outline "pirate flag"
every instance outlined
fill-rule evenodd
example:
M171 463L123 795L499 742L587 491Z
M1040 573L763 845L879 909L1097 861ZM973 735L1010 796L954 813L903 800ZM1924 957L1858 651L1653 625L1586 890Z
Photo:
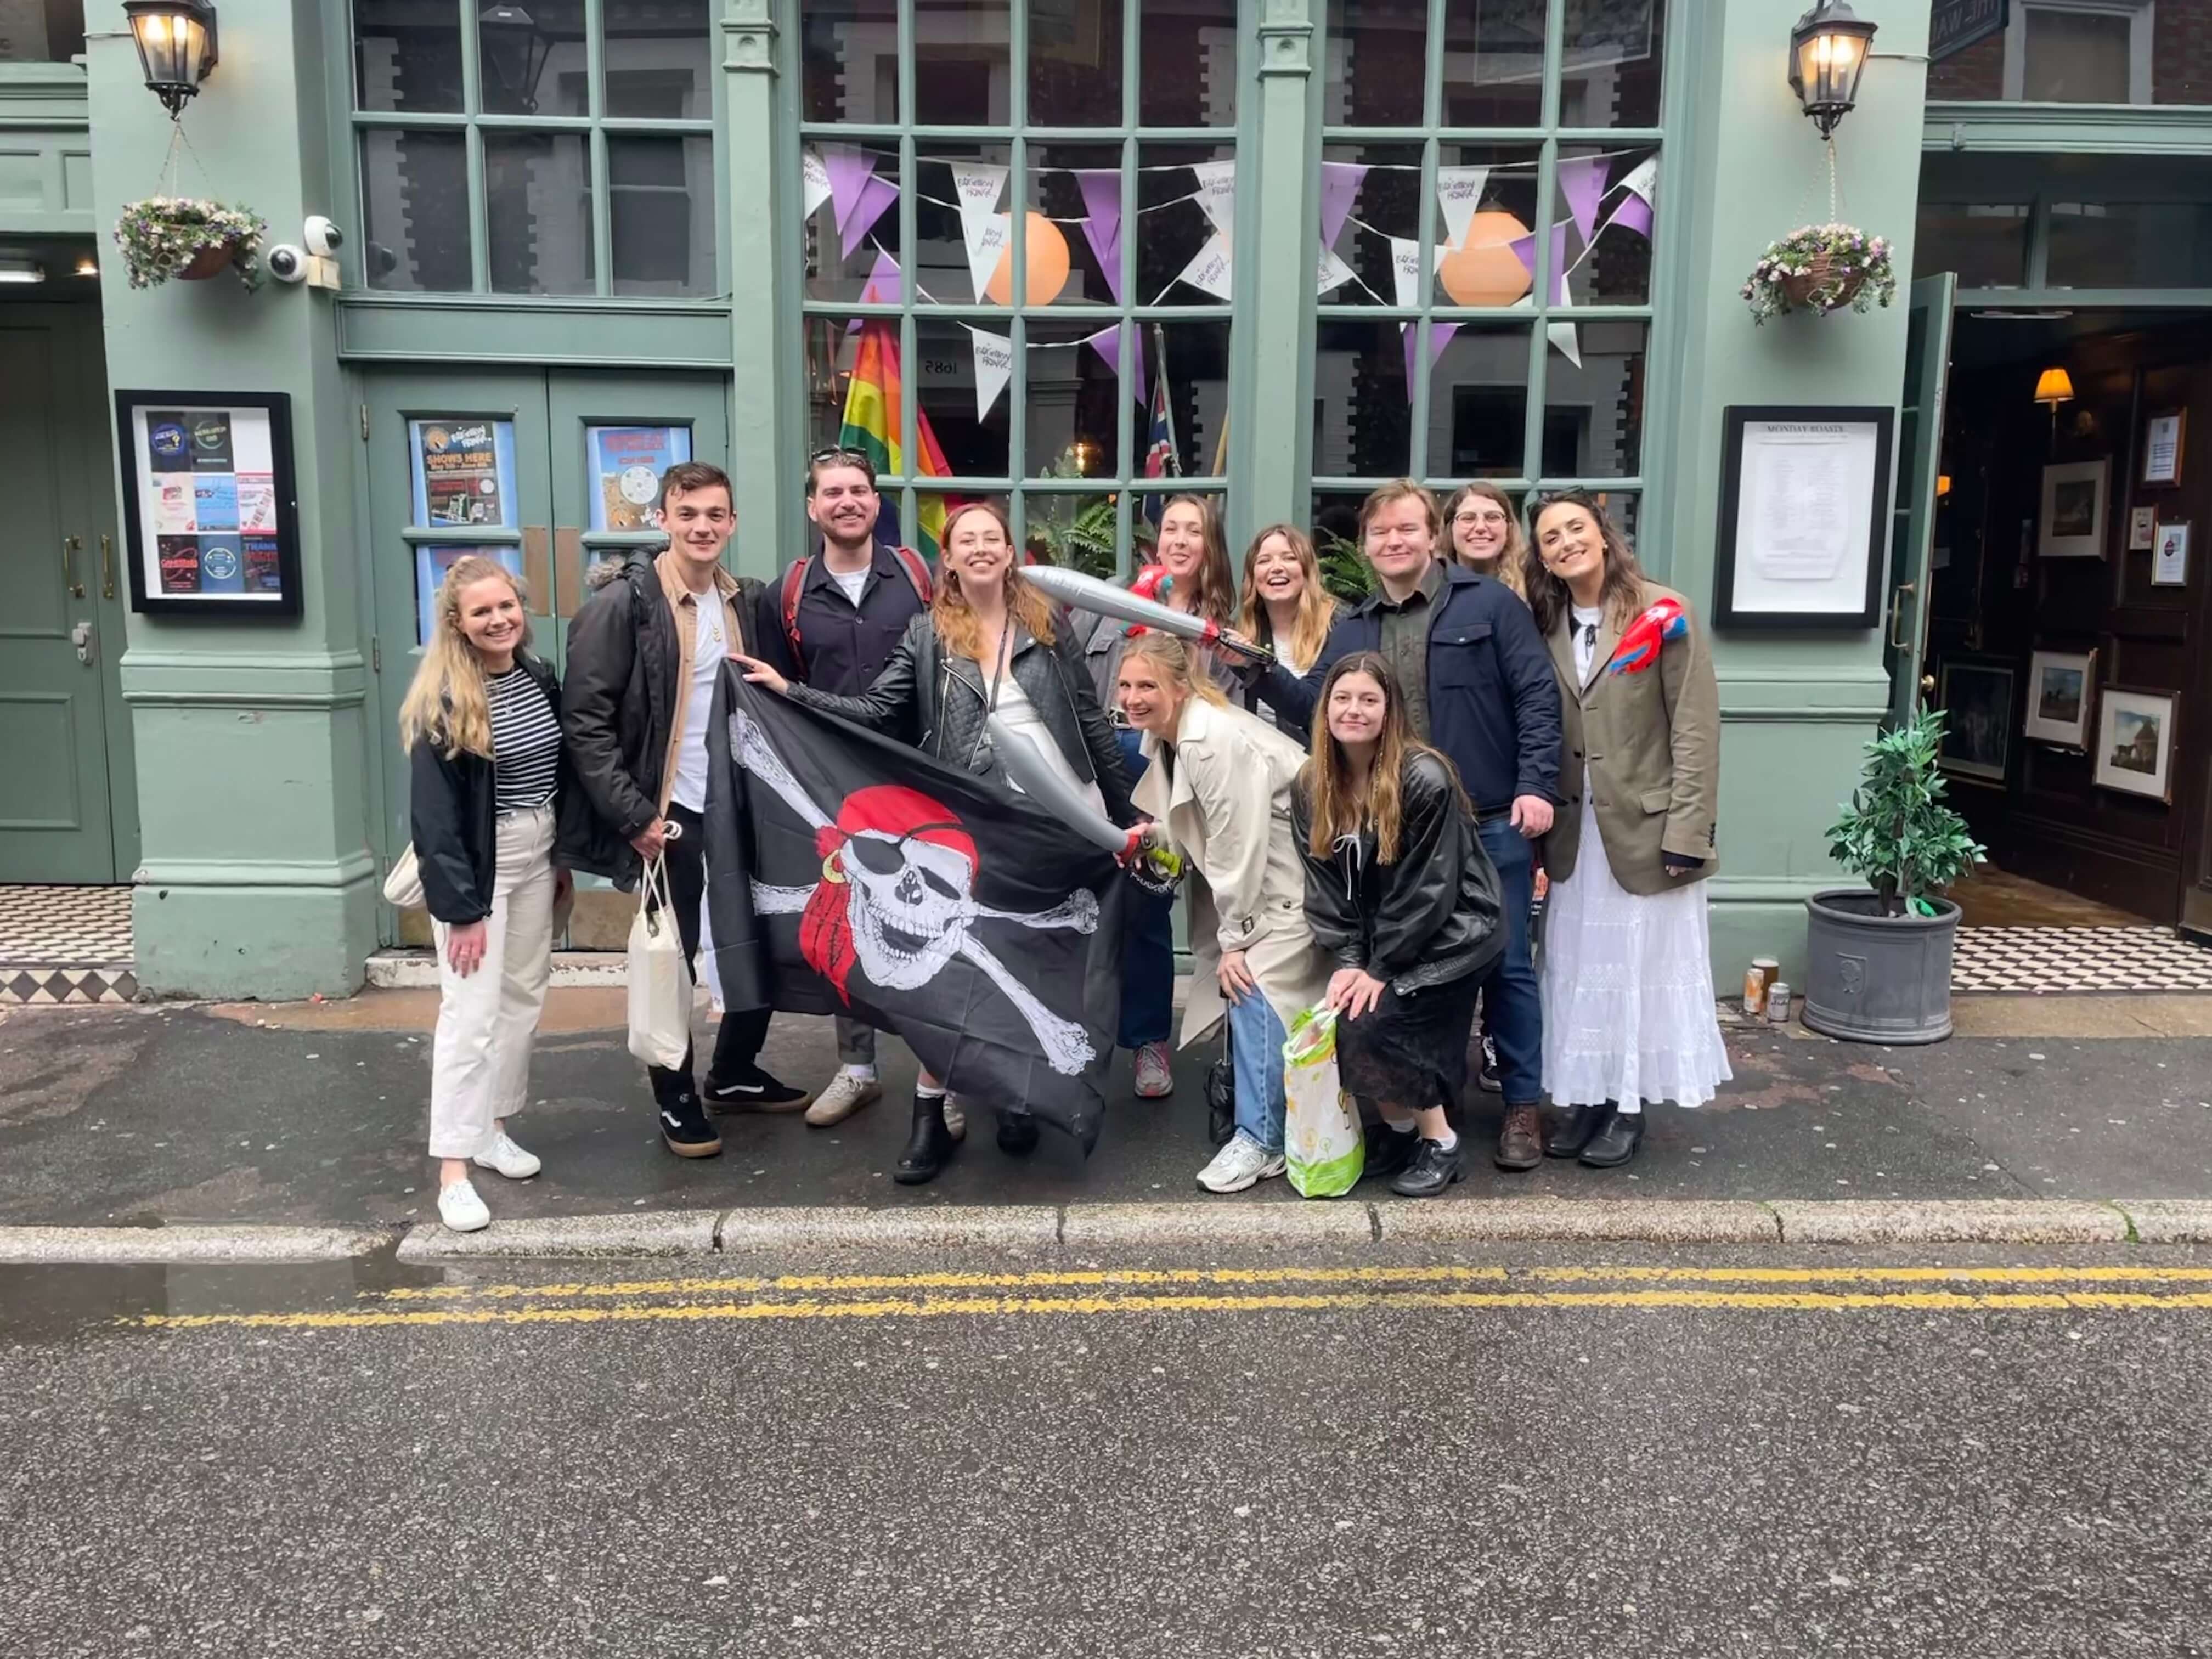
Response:
M757 688L726 665L711 725L706 825L707 898L714 966L726 1007L853 1015L898 1036L949 1089L995 1106L1021 1105L1091 1146L1100 1123L1100 1085L1118 1021L1118 900L1124 881L1113 857L1017 793L884 737Z

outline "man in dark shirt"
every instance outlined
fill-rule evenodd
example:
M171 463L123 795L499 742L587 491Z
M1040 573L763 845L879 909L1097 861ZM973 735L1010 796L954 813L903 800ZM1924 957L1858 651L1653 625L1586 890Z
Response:
M1526 605L1498 580L1435 557L1442 535L1441 514L1432 493L1412 480L1399 480L1374 490L1360 511L1363 550L1377 578L1377 591L1335 624L1316 663L1303 681L1279 665L1267 671L1263 694L1273 706L1294 719L1310 720L1322 680L1336 659L1354 650L1378 650L1392 667L1414 732L1451 759L1478 813L1480 839L1498 872L1508 933L1505 951L1482 988L1506 1109L1495 1158L1501 1169L1530 1170L1541 1163L1541 1007L1528 932L1534 875L1532 841L1551 829L1563 732L1560 699L1548 652ZM1413 1134L1387 1139L1380 1151L1386 1169L1411 1157Z
M867 690L887 664L911 619L927 608L931 592L928 568L911 549L883 546L874 539L880 508L872 462L857 451L833 447L810 459L805 493L808 517L820 534L820 548L795 562L759 595L758 653L788 678L841 696ZM876 1069L875 1031L860 1019L834 1017L842 1069L805 1111L809 1125L833 1126L882 1096Z

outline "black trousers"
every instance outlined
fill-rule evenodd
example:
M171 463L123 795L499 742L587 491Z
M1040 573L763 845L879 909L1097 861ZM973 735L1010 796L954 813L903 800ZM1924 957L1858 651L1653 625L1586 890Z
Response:
M702 902L705 886L705 839L701 815L672 800L666 811L667 823L681 826L681 836L665 844L665 869L685 958L696 967L699 953ZM709 1068L710 1078L727 1081L742 1078L752 1071L769 1027L770 1010L762 1009L727 1012L720 1023ZM688 1048L682 1068L648 1067L655 1101L666 1103L693 1089L694 1055Z

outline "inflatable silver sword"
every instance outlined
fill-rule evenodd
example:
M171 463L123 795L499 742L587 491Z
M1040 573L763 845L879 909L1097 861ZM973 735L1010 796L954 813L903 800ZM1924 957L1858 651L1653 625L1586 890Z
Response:
M1213 621L1177 610L1096 578L1063 568L1040 565L1023 568L1022 577L1051 598L1071 607L1148 628L1211 648L1226 651L1263 666L1274 661L1267 648L1237 641Z

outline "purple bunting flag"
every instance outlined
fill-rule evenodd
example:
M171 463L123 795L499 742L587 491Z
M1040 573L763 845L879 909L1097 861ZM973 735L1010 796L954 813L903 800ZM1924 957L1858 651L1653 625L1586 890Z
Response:
M1401 324L1405 363L1406 385L1409 401L1413 398L1416 374L1415 354L1416 325L1412 323ZM1428 325L1428 353L1430 363L1433 367L1449 343L1459 325L1455 323L1432 323Z
M1115 301L1120 304L1122 295L1121 248L1121 176L1118 169L1078 169L1076 174L1087 216L1083 227L1085 236L1102 270Z
M1594 237L1596 228L1596 216L1607 186L1607 161L1604 156L1565 159L1559 163L1558 178L1560 192L1585 245Z
M1323 162L1320 210L1320 232L1323 247L1334 247L1368 172L1366 165L1344 162Z

